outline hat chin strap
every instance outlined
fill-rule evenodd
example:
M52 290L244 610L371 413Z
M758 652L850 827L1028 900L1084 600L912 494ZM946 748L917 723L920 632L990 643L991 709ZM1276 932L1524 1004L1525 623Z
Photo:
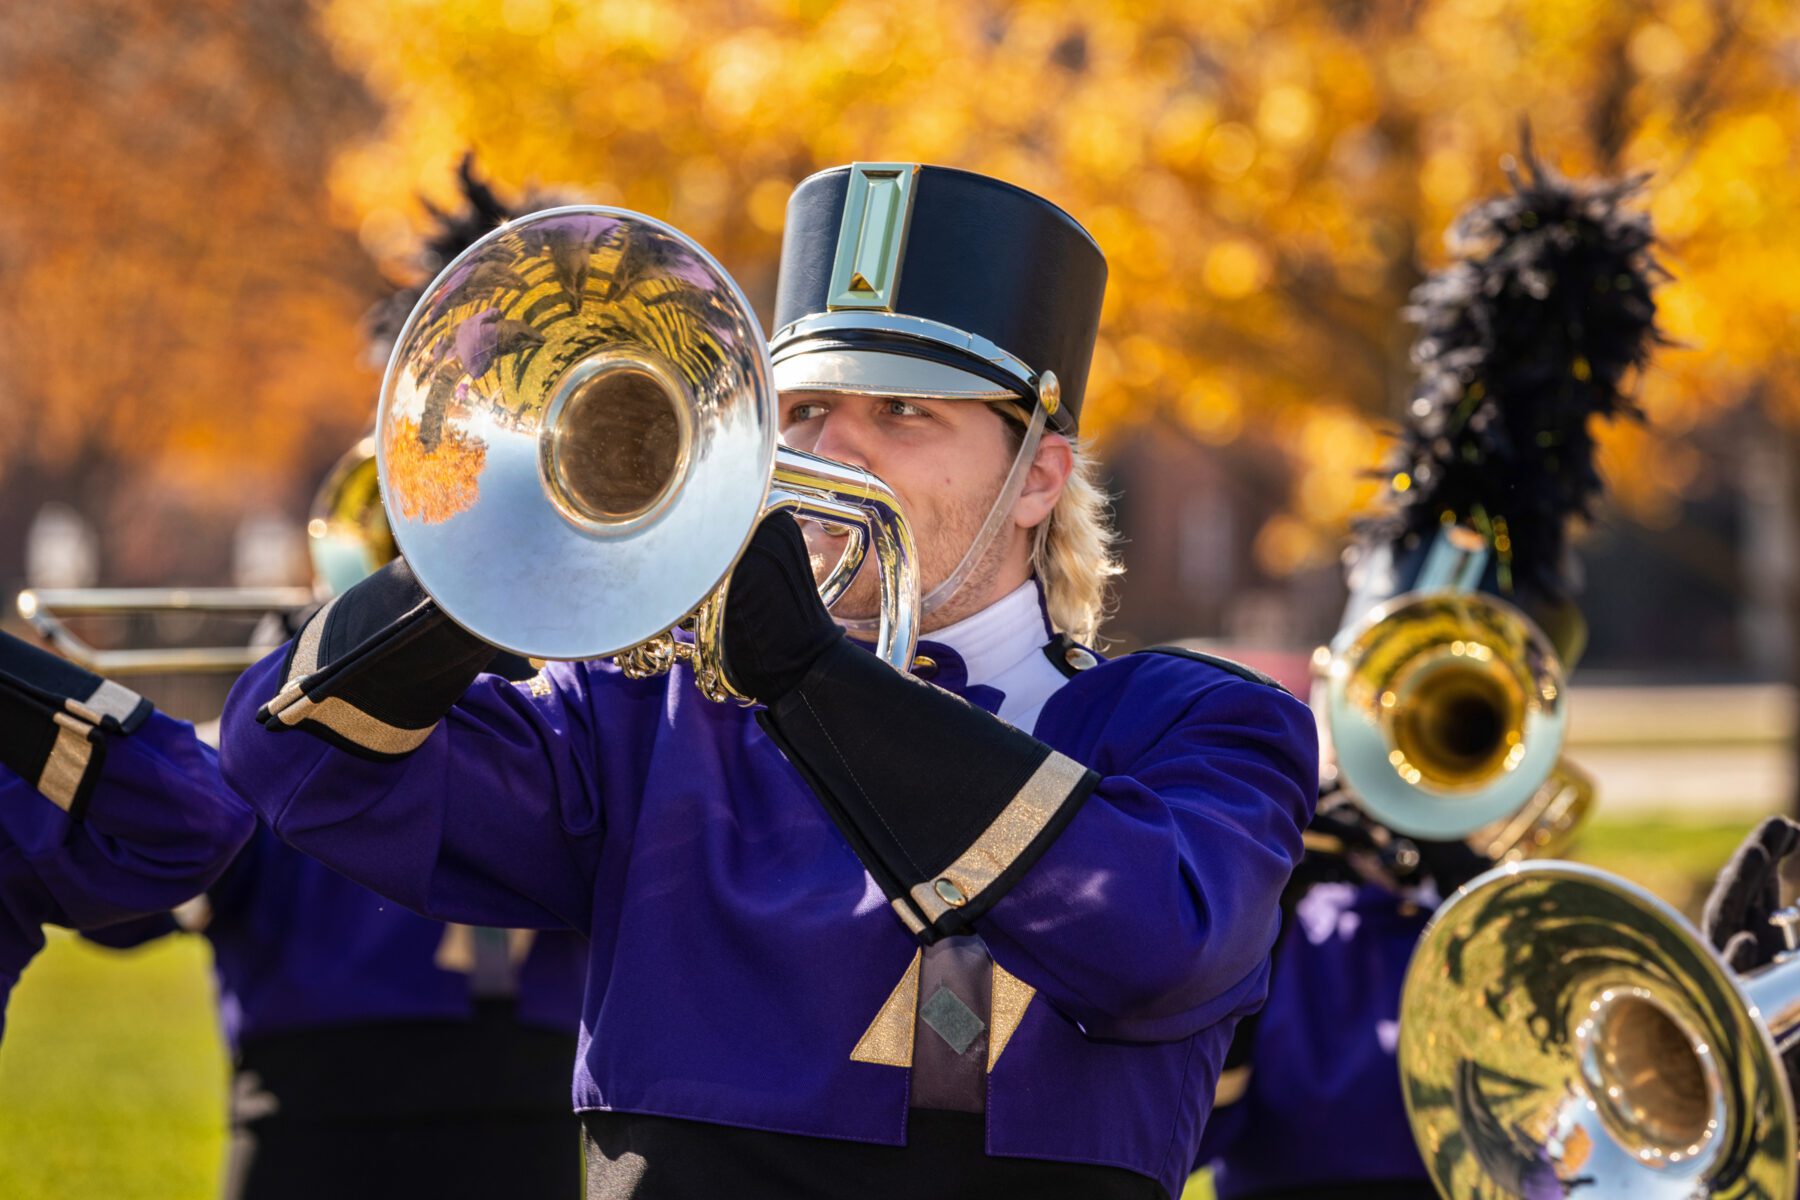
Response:
M957 565L947 577L922 598L921 618L930 616L956 596L977 564L983 559L1006 524L1021 493L1045 428L1047 415L1043 404L1033 404L1030 420L1008 473L983 523ZM880 620L871 618L846 618L834 614L833 618L853 636L867 641L876 638Z

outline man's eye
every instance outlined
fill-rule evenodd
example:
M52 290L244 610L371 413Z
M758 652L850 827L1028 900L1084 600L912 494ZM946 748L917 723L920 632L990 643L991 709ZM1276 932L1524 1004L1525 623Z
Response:
M928 415L925 409L919 406L903 400L891 399L885 403L884 410L888 415L899 417L911 417Z
M789 409L785 423L789 425L813 419L823 415L825 406L813 403L804 403L794 405Z

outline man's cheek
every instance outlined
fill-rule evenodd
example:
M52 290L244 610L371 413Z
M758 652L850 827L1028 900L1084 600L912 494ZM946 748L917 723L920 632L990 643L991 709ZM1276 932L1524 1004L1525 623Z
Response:
M838 536L813 522L805 522L802 529L815 578L823 580L838 562L849 544L847 537Z

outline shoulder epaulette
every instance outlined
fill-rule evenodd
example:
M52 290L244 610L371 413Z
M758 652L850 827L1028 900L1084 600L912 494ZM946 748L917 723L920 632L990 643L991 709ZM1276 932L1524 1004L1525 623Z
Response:
M1290 695L1290 691L1273 677L1237 661L1203 652L1175 646L1154 646L1135 652L1143 654L1159 654L1188 659L1209 665L1243 679L1271 687Z

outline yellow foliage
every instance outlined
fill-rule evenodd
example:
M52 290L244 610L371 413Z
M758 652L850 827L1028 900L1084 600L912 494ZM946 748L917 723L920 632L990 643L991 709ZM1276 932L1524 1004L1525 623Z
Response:
M1354 474L1381 457L1372 429L1403 400L1410 376L1400 309L1411 286L1441 260L1441 234L1458 209L1503 184L1497 166L1529 117L1539 145L1567 171L1650 169L1676 281L1665 291L1671 324L1694 348L1666 355L1645 383L1645 405L1669 433L1641 435L1660 446L1756 389L1781 408L1799 408L1786 366L1800 304L1800 183L1788 150L1800 136L1780 48L1800 33L1800 12L1775 0L1747 0L1722 19L1717 5L1689 0L1622 6L1599 0L1433 0L1413 5L1115 0L1074 8L1045 0L928 0L878 7L836 0L490 4L331 0L324 26L391 107L379 138L339 160L332 185L344 206L369 217L402 210L416 187L444 199L450 163L471 143L505 182L564 180L605 199L648 209L698 236L767 303L785 190L811 170L853 159L933 160L1001 174L1061 202L1097 235L1113 272L1085 422L1095 432L1161 412L1207 441L1266 437L1295 462L1291 517L1257 543L1266 564L1297 564L1326 555L1371 489ZM1666 450L1607 459L1623 498L1646 515L1666 511L1673 487ZM1319 455L1275 434L1323 405L1333 450ZM392 245L364 222L365 239L378 254Z
M51 458L76 456L100 406L119 440L233 485L247 460L280 474L312 421L365 411L373 377L358 361L354 317L371 286L342 252L347 231L390 273L405 274L425 217L416 197L454 203L452 166L471 147L504 191L534 183L649 212L699 237L768 312L786 192L810 171L850 160L931 160L994 173L1041 192L1083 220L1109 256L1112 282L1084 422L1092 433L1165 417L1210 442L1259 439L1293 462L1289 516L1257 543L1267 565L1326 558L1368 490L1354 473L1380 459L1374 430L1399 410L1411 378L1400 311L1412 286L1443 259L1442 234L1460 207L1503 186L1498 161L1517 146L1522 118L1551 162L1572 173L1647 170L1674 280L1662 293L1668 324L1688 348L1663 354L1642 385L1653 428L1609 441L1608 469L1624 501L1650 517L1665 513L1684 480L1679 442L1746 396L1800 419L1800 180L1789 49L1800 39L1800 9L1785 0L1427 0L1406 4L1241 0L917 0L901 5L805 0L319 0L315 23L294 37L326 39L332 55L282 63L222 6L95 0L93 17L8 39L0 65L10 71L0 135L30 171L7 181L0 240L33 246L23 271L7 259L13 294L28 296L6 338L9 376L37 380L29 436ZM82 30L113 21L139 72L89 69ZM190 430L222 405L242 414L202 447ZM169 253L146 253L136 226L180 229ZM1329 454L1306 449L1312 419L1334 433ZM172 15L193 8L214 36L194 37ZM357 76L376 106L366 109L337 71ZM90 353L96 339L143 353Z

